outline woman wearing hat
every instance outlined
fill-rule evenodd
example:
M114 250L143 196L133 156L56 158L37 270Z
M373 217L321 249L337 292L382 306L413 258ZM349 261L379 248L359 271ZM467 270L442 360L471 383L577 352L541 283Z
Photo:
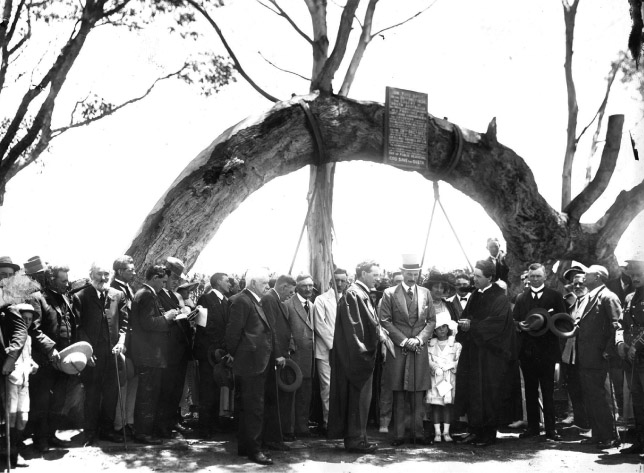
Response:
M427 278L423 282L423 286L430 290L433 306L437 316L444 312L448 314L450 319L454 321L458 321L458 315L453 304L447 301L445 297L449 292L451 286L452 286L447 275L435 270L431 270Z

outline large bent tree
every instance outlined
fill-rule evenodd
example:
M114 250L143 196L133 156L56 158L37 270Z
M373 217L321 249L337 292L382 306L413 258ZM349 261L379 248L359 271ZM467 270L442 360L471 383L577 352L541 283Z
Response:
M331 163L353 160L380 162L382 158L384 109L383 104L360 102L337 96L312 94L278 103L259 119L243 121L227 130L189 164L160 200L146 219L128 252L141 265L152 263L169 253L184 258L190 268L224 220L250 194L272 179L292 172L304 166L318 163L315 139L302 105L306 103L315 117L326 149L325 158ZM644 183L621 193L602 219L593 224L583 224L552 208L540 194L530 168L515 152L499 143L491 132L484 134L462 129L462 152L458 153L460 135L453 124L429 115L427 125L430 152L429 168L424 175L427 179L441 179L470 197L481 205L500 228L507 243L511 263L514 269L533 261L572 259L588 264L599 262L615 268L614 250L622 234L632 220L644 207ZM614 116L608 129L621 129L622 116ZM615 153L619 147L619 138L611 149L605 148L604 155ZM584 193L585 198L571 204L585 206L591 197ZM444 173L454 159L458 161L450 172Z

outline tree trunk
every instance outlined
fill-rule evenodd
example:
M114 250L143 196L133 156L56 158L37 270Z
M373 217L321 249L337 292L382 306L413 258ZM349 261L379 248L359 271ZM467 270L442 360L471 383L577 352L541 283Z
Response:
M315 282L319 285L318 289L323 292L328 289L331 278L333 262L332 253L332 218L333 186L335 167L334 162L317 166L311 166L309 196L315 192L312 210L307 221L307 228L309 247L309 268Z
M318 121L325 144L327 162L358 160L382 162L384 108L382 104L356 101L336 96L311 95L279 103L259 118L245 120L227 130L189 164L151 211L127 253L133 257L139 269L170 254L185 259L188 270L227 216L251 193L274 178L315 163L318 157L308 121L298 101L305 100ZM599 222L589 225L567 220L566 215L552 208L539 193L532 172L525 162L510 149L473 131L463 130L463 150L459 162L449 174L438 172L448 166L455 148L454 125L444 120L428 115L429 169L423 175L429 180L441 179L478 202L499 227L507 243L511 276L515 282L527 263L538 261L546 263L564 259L574 259L584 264L614 264L614 250L621 234L642 209L644 183L620 194L616 202Z

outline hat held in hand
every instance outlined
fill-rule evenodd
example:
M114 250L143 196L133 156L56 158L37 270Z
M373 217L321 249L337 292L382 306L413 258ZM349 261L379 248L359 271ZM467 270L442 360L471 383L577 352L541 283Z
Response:
M550 315L546 309L540 308L534 308L529 311L525 320L519 323L519 328L525 332L532 336L540 336L544 334L548 331L548 323Z
M93 349L89 343L81 341L71 345L64 349L60 353L60 361L54 366L58 369L69 375L76 375L81 373L87 365L88 361L93 356Z

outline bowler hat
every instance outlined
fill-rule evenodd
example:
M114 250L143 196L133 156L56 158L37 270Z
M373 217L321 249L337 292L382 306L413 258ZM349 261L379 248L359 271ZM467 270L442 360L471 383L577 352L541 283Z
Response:
M301 386L303 377L302 371L295 361L289 358L287 358L283 367L278 366L276 379L279 389L284 392L294 392Z
M15 271L19 271L20 270L20 266L16 264L13 263L11 258L8 256L0 256L0 267L7 267L11 268Z
M78 374L84 370L88 361L92 357L93 353L92 347L89 343L81 341L71 345L64 349L59 353L60 357L60 361L54 367L67 374L74 375Z
M519 328L530 335L536 337L545 334L548 330L548 323L550 315L546 309L540 308L534 308L529 311L524 321L519 323Z
M45 266L43 262L39 256L34 256L29 259L24 265L25 273L28 275L37 273L44 270Z
M563 312L554 314L550 319L548 323L550 331L558 337L563 338L570 338L574 336L577 332L578 328L573 317L566 313Z

